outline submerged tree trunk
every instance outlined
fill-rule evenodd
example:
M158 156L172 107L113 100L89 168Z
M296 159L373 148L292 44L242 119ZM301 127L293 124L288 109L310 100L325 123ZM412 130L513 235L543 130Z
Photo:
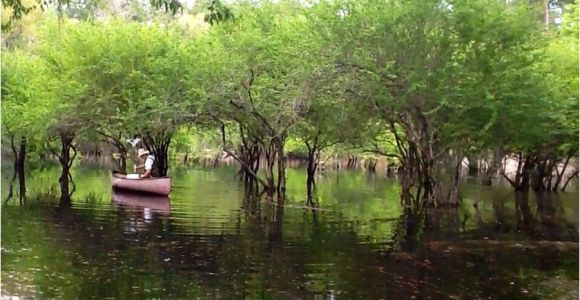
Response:
M118 132L115 136L106 132L102 130L96 131L104 138L104 142L114 146L119 152L120 157L119 157L118 161L113 155L112 160L116 164L117 170L123 173L127 173L127 156L128 150L122 140L122 132ZM99 157L100 155L98 151L95 151L95 156ZM113 154L111 152L111 157Z
M14 155L13 176L9 186L9 191L5 202L9 201L13 195L13 185L16 179L18 179L19 189L19 201L21 205L26 197L25 167L26 151L26 138L21 136L20 141L18 148L16 147L15 142L15 136L9 133L10 137L10 141L11 149Z
M125 151L120 153L119 166L122 173L127 173L127 152Z
M452 183L451 189L449 193L448 199L449 201L448 203L453 206L458 206L459 204L460 198L459 191L459 187L461 172L463 157L462 155L457 155L456 157L455 172Z
M71 202L71 197L75 190L74 182L72 182L72 177L70 173L70 169L75 158L77 153L75 149L72 144L74 139L74 135L65 133L60 135L60 139L61 145L60 153L55 153L57 156L61 165L61 175L59 181L61 191L61 195L60 200L61 204L67 204ZM69 186L69 182L73 184L72 191ZM74 152L71 158L71 149Z
M574 155L568 155L564 163L563 167L561 171L558 171L558 165L556 161L555 168L556 176L556 180L553 184L551 188L552 188L552 191L557 191L561 183L566 170L570 160L573 156Z
M277 155L278 179L277 191L279 196L283 197L285 195L286 187L286 159L284 151L284 147L285 137L282 137L276 140Z
M21 137L20 145L18 153L18 157L16 160L16 170L18 175L19 187L19 194L20 202L21 204L26 197L26 193L25 170L26 147L26 137Z
M505 172L505 166L501 173L502 175L510 184L516 191L521 191L528 190L530 186L530 176L532 172L534 167L533 163L533 159L531 155L524 155L521 151L518 155L518 162L515 175L513 181Z
M544 182L546 175L546 169L548 164L548 160L546 159L537 158L533 161L535 166L533 170L531 170L531 174L530 185L533 191L541 191L545 190Z
M493 175L497 173L500 169L502 166L502 159L504 158L504 154L503 153L499 151L495 151L492 155L491 161L486 168L482 175L481 182L482 186L491 186L492 184L492 179Z
M401 188L401 195L400 193L401 204L406 207L411 206L411 189L413 185L413 180L411 172L403 166L398 168L397 173L398 178Z
M376 166L378 162L378 160L374 158L370 158L364 163L366 164L365 166L366 172L371 173L376 173Z
M268 190L268 182L259 177L256 173L259 167L259 159L261 155L262 151L264 151L267 162L269 157L268 152L268 148L263 149L259 149L257 156L258 158L254 166L249 165L241 158L227 147L226 130L225 124L215 117L216 121L220 122L221 126L220 127L222 143L222 147L223 151L233 158L246 170L247 174L257 181L265 190Z
M240 169L238 173L239 175L240 181L242 181L246 184L252 184L256 179L250 173L256 174L259 170L260 165L261 149L258 144L244 145L243 143L240 147L240 159L245 163L240 165ZM245 167L248 166L249 168Z
M526 191L530 189L530 183L535 164L535 158L531 156L527 156L524 162L524 164L522 169L521 180L518 187L517 186L516 190L521 191Z
M162 177L167 176L168 172L168 151L171 141L173 134L173 130L168 130L155 134L149 134L145 135L144 142L149 151L151 151L155 158L157 170L157 176Z
M447 192L445 192L442 185L437 180L435 174L440 171L441 166L434 163L438 155L445 154L448 149L436 144L436 136L430 125L428 117L423 114L418 107L414 106L405 111L405 116L396 118L399 126L396 125L394 120L389 121L389 129L393 134L399 154L402 166L399 171L402 191L402 203L408 203L407 199L410 195L409 189L413 184L417 184L417 193L415 199L415 206L431 206L448 205L452 203L449 200Z
M561 189L562 192L564 192L569 183L573 178L578 177L579 173L579 170L576 170L575 172L570 175Z
M274 170L276 154L276 150L274 144L270 143L267 147L265 151L266 165L266 184L265 188L267 195L271 197L275 193L276 187L274 181Z
M315 154L311 151L309 150L308 158L307 173L307 183L306 181L308 194L310 196L315 186L315 176L317 165Z
M239 147L239 151L238 149L240 159L244 161L247 165L248 164L249 158L249 154L246 148L246 145L242 144ZM248 175L246 171L246 168L242 165L240 165L240 169L238 170L239 178L240 181L247 181L247 177Z
M316 135L312 142L305 141L305 144L308 150L307 165L307 192L310 198L315 187L315 176L319 163L320 155L320 151L318 143L318 135Z

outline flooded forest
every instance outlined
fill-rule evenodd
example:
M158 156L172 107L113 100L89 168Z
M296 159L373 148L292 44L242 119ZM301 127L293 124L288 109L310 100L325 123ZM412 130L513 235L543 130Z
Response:
M257 1L12 0L3 2L1 72L1 298L216 299L579 299L578 282L579 200L578 0L530 1L381 0Z

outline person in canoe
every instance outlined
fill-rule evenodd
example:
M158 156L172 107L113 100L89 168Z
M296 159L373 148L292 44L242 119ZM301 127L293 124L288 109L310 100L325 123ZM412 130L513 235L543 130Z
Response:
M157 177L156 164L155 155L150 154L148 150L142 148L138 150L138 165L135 165L134 168L136 173L140 174L140 178L146 178Z

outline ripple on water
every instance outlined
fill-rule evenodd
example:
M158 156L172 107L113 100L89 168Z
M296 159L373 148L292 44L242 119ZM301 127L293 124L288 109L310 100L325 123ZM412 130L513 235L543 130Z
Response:
M577 227L577 202L561 199L541 200L541 208L532 197L527 206L515 205L515 199L484 192L479 210L468 204L455 210L432 210L427 217L406 214L399 204L397 187L388 182L370 181L356 174L328 175L319 182L316 200L319 209L311 209L305 203L302 173L289 173L289 199L284 206L271 202L246 198L228 171L194 170L175 177L175 186L169 199L116 198L111 194L92 196L87 200L76 198L68 208L57 205L10 207L2 208L2 293L28 298L78 298L89 294L99 298L299 298L353 298L378 299L387 295L403 299L451 296L458 298L511 298L556 297L578 298L578 290L567 290L564 294L553 291L549 285L533 284L557 278L552 287L559 290L578 282ZM78 184L79 193L90 195L90 184ZM92 180L109 180L97 173Z

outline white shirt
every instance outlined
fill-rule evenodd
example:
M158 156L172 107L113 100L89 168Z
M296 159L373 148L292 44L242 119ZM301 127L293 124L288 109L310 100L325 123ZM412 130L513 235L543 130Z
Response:
M145 171L148 171L152 169L153 164L155 160L155 157L152 155L148 155L145 162L144 167Z

